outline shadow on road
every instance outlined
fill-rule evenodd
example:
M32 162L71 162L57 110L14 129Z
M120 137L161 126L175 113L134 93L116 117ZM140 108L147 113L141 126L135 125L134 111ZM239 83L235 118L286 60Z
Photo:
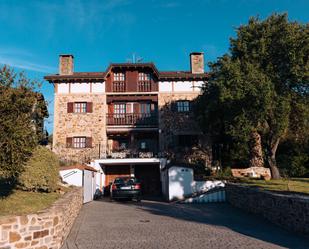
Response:
M309 238L287 231L271 223L262 217L249 213L233 207L227 203L190 204L179 204L167 203L162 201L152 200L143 200L139 203L132 201L113 201L112 203L116 205L133 206L145 212L148 212L155 215L171 217L171 218L210 225L225 227L243 235L274 244L282 247L300 249L309 249ZM99 200L103 203L111 201L108 199L104 198Z

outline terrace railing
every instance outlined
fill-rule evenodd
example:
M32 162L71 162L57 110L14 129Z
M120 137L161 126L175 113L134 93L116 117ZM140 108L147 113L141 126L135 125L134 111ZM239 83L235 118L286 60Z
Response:
M118 114L112 113L114 114L107 114L107 125L125 125L144 126L154 126L158 124L158 115L154 113L131 113L127 114L127 113L122 114Z

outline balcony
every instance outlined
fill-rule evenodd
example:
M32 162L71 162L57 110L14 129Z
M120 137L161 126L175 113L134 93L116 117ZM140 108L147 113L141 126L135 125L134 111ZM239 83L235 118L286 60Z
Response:
M113 84L113 92L124 92L126 91L125 82L123 81L114 81Z
M129 125L130 126L154 126L158 124L158 115L155 113L131 113L127 114L107 114L107 125L116 126L120 125L123 126Z
M149 81L139 81L138 84L138 91L141 92L151 92L151 82Z

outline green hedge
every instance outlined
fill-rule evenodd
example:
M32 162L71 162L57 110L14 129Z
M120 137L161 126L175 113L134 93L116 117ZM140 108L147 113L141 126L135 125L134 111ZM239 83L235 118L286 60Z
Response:
M38 146L34 151L31 157L27 162L24 169L19 178L19 185L21 189L29 191L39 191L50 192L56 190L59 177L59 161L57 157L53 152L46 148L42 146Z

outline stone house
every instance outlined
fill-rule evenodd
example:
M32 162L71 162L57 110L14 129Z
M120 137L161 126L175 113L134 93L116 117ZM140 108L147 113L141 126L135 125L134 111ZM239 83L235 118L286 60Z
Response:
M209 75L204 72L204 54L199 52L190 53L190 71L159 71L153 63L112 63L104 72L74 72L74 59L72 55L59 55L59 73L45 76L46 80L53 84L55 93L54 110L53 150L64 160L69 160L81 163L90 163L101 170L100 187L107 186L116 176L130 175L138 177L142 181L144 194L155 194L159 192L161 187L160 178L161 170L170 159L181 159L192 148L200 143L202 139L201 132L192 114L192 104L199 95L203 86L207 81Z

